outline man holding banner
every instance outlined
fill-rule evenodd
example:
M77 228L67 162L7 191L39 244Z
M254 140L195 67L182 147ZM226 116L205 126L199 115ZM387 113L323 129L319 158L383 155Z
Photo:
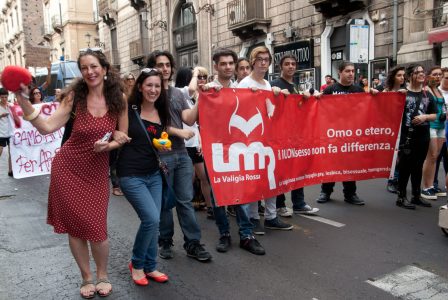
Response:
M207 85L204 89L206 90L211 87L219 90L224 87L235 88L237 87L237 83L232 81L231 79L235 70L235 65L237 61L237 56L235 52L229 49L218 49L213 56L214 68L217 73L217 79ZM253 235L253 225L250 220L249 215L249 204L234 205L240 237L240 248L241 248L257 255L265 255L265 250ZM218 252L227 252L231 245L230 230L229 220L226 214L225 206L220 206L218 207L212 192L212 199L215 221L220 234L220 238L216 248Z
M344 61L340 64L338 72L339 76L339 81L332 85L324 89L323 94L326 95L360 93L365 93L364 89L357 85L354 85L354 74L355 70L353 62ZM356 181L344 181L343 184L344 201L351 204L358 205L363 205L366 203L356 195ZM321 192L317 200L318 203L325 203L330 200L330 196L333 191L333 187L335 186L335 182L328 182L321 185ZM369 89L370 93L375 94L379 92L374 89Z
M293 77L296 71L297 63L296 57L290 54L285 54L280 60L281 77L272 81L271 86L279 87L280 89L285 90L292 94L304 94L304 98L309 98L309 92L304 93L300 91L298 85L294 84L294 79ZM284 194L278 195L276 200L277 214L283 217L291 217L293 212L297 214L303 214L312 215L318 212L319 208L313 208L305 202L304 195L304 188L300 188L291 191L291 200L293 204L293 211L286 207L285 202L286 199Z
M268 48L264 46L260 46L253 49L250 55L250 62L252 66L252 72L238 84L238 88L250 88L254 91L258 89L272 91L278 95L280 88L276 87L272 88L268 81L265 80L264 77L272 61L272 57ZM265 198L265 216L264 227L269 229L278 230L293 230L293 225L282 222L277 216L276 207L276 197ZM254 234L264 234L264 229L260 223L260 217L258 213L258 203L255 202L250 204L250 212L251 222L255 224Z

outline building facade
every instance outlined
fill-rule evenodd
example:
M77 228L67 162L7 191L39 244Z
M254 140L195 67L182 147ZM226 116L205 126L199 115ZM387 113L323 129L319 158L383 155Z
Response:
M113 65L122 72L137 72L143 66L146 55L155 49L168 50L174 54L178 66L193 66L200 65L212 70L211 55L216 48L225 47L235 50L239 56L247 56L254 47L265 44L273 53L274 61L270 69L270 77L279 76L278 61L284 53L293 53L300 62L296 80L306 88L319 85L326 74L337 77L337 67L341 60L349 60L355 63L357 78L363 77L383 79L391 67L397 64L421 63L425 66L439 64L448 65L448 37L447 22L448 6L445 0L390 0L229 0L225 1L211 0L33 0L29 1L3 0L0 28L3 39L0 43L0 60L3 65L12 64L28 65L32 55L40 52L36 50L28 51L28 47L32 46L50 53L52 60L76 58L80 49L87 47L101 47Z
M52 61L65 60L76 60L80 49L91 47L100 46L100 42L98 37L97 24L98 19L95 19L95 8L96 0L40 0L43 10L43 20L44 32L40 36L42 43L46 45L50 48Z
M29 67L42 67L46 66L50 55L50 49L41 43L42 29L43 31L42 20L42 0L36 0L22 1L18 0L2 0L0 4L1 13L0 18L0 69L8 65L17 65Z
M435 27L443 25L440 20L447 17L443 9L445 1L437 0L422 1L414 0L353 0L348 2L343 0L232 0L228 1L206 0L99 0L99 37L106 42L106 52L115 53L114 64L119 64L122 72L137 71L144 63L145 55L156 49L170 50L175 56L178 66L189 66L202 65L212 71L211 56L214 50L220 47L232 48L241 56L247 56L255 46L266 45L274 55L274 63L270 68L271 77L278 76L278 61L284 53L293 53L298 58L300 70L297 74L297 80L306 87L318 85L327 73L337 78L337 64L344 59L356 63L356 77L384 78L392 65L418 62L428 66L442 62L443 41L428 43L428 33Z

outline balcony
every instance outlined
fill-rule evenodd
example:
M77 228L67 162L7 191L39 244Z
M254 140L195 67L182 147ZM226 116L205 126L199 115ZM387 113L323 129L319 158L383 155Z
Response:
M130 58L134 64L137 64L142 67L144 63L144 58L145 56L143 51L142 42L141 40L137 40L129 43Z
M314 5L316 12L322 13L324 17L329 18L340 15L344 15L357 10L365 9L368 5L367 0L309 0L309 4Z
M118 15L117 8L117 1L119 0L100 0L98 3L98 11L99 15L108 26L111 26L115 24L117 20L117 13Z
M266 17L265 12L264 1L256 0L234 0L227 3L228 29L232 31L233 35L238 36L242 39L244 39L258 35L262 35L268 33L268 27L271 23L271 20Z
M55 32L60 33L61 33L63 29L61 19L59 15L55 15L51 17L52 22L52 26Z
M48 24L45 24L44 27L44 32L43 37L46 41L50 41L53 33L54 31L52 27Z

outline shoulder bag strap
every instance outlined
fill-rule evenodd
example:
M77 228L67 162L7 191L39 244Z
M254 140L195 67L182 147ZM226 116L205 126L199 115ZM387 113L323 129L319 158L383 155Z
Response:
M161 172L165 177L168 173L168 170L166 164L161 160L159 155L153 144L149 135L147 131L139 114L138 109L136 105L132 105L132 108L141 127L145 134L147 138L151 148L158 162Z

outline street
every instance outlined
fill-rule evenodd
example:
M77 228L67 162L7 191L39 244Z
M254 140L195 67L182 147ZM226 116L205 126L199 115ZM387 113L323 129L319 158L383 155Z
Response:
M438 207L446 203L445 197L433 202L433 208L418 207L415 211L395 207L396 195L388 193L385 188L386 179L358 182L358 195L367 202L365 206L355 206L343 202L342 184L336 184L331 203L321 204L314 202L320 191L320 186L305 187L306 203L320 208L318 220L296 215L282 220L294 224L294 231L267 231L265 236L257 237L266 250L266 256L255 256L239 248L239 240L235 218L231 217L233 244L228 253L219 253L214 249L219 237L214 221L208 220L205 212L196 212L202 231L202 242L214 257L211 263L202 263L187 257L182 247L183 237L176 220L174 248L176 256L171 260L159 259L159 270L168 274L171 280L165 284L151 283L146 287L139 287L133 284L127 267L139 221L135 212L124 197L111 196L108 227L111 249L109 265L109 277L113 285L113 294L107 299L335 299L393 299L398 296L404 299L448 299L448 261L446 257L448 241L438 226ZM67 236L54 234L51 227L46 224L46 209L49 175L18 180L7 176L6 155L2 155L0 162L0 299L80 299L79 292L80 277L76 264L69 251ZM398 280L391 288L374 286L382 280ZM412 279L408 273L395 274L402 271L413 271L416 279ZM292 206L288 195L287 205ZM432 279L426 281L425 273Z

